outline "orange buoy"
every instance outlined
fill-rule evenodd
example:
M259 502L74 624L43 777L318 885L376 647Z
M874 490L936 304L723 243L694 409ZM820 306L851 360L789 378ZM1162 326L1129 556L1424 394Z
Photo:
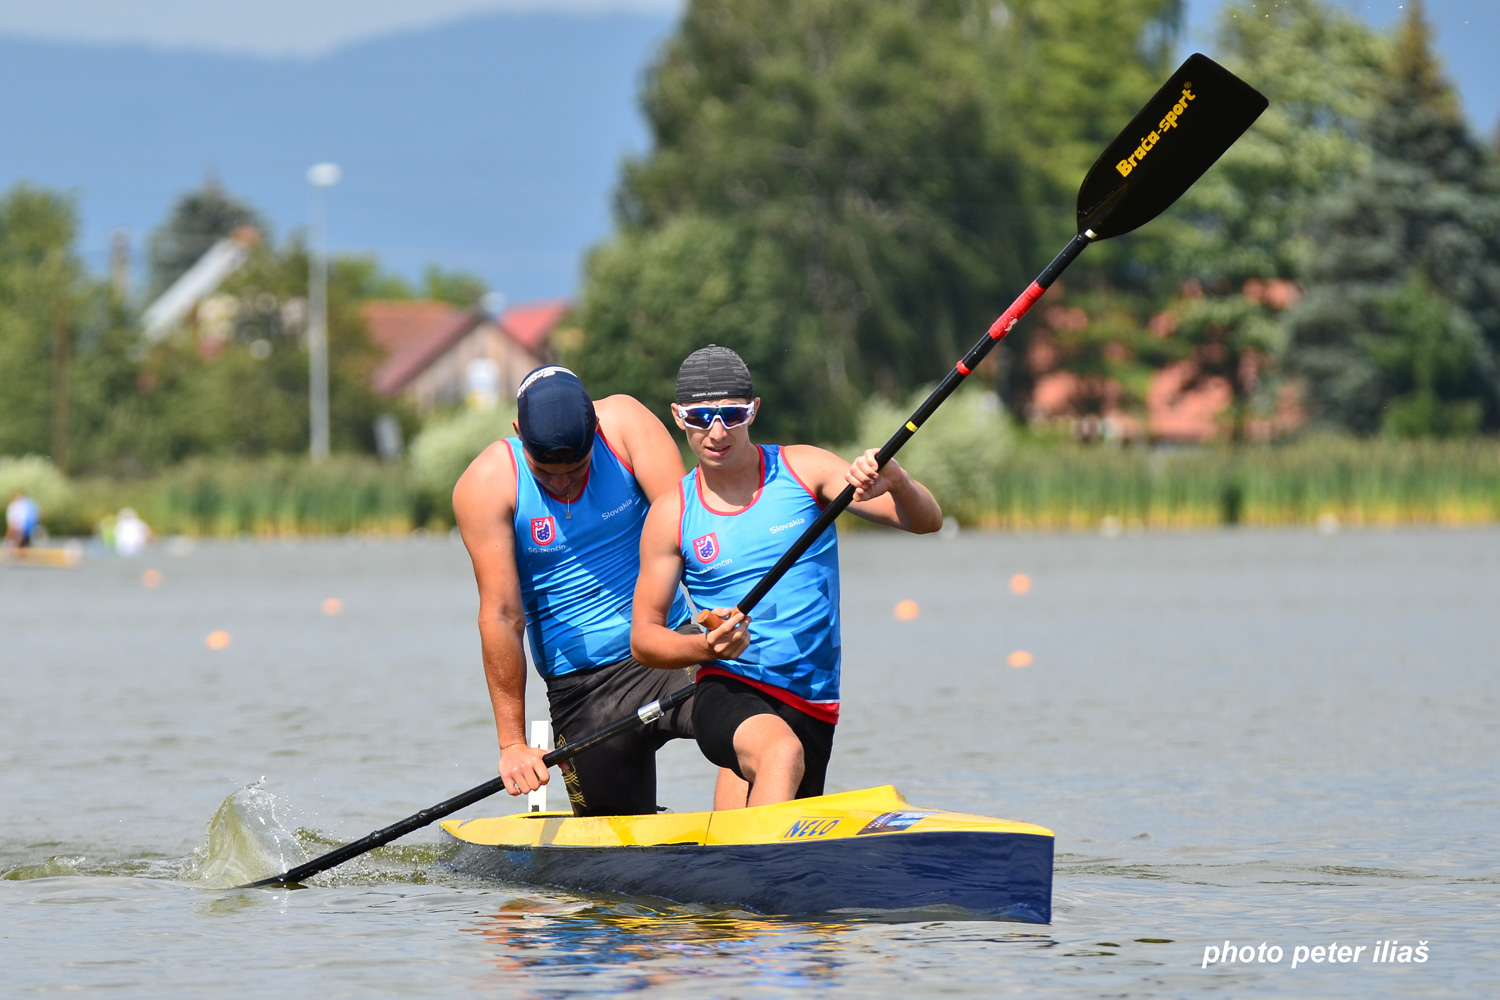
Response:
M143 586L149 589L153 589L159 586L163 580L163 575L159 570L153 569L147 569L142 574L140 579Z
M1010 654L1007 661L1009 666L1013 668L1022 668L1030 666L1033 662L1033 657L1031 653L1023 650L1018 650Z
M343 603L339 598L331 597L322 601L321 606L322 611L325 615L334 616L340 614L343 609Z
M1019 595L1028 593L1031 588L1032 583L1030 578L1027 574L1021 573L1017 573L1010 578L1010 588L1013 593Z
M206 645L209 650L221 650L228 647L231 642L231 636L225 631L217 630L210 633L206 639Z
M897 619L903 621L910 621L916 619L920 613L919 605L914 601L908 599L904 599L896 603L894 610L894 614Z

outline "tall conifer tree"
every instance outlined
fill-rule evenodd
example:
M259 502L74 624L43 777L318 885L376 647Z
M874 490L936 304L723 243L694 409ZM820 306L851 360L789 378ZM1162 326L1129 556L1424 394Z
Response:
M1432 52L1430 31L1421 2L1414 2L1398 31L1379 105L1363 130L1373 156L1368 167L1326 197L1313 228L1317 252L1306 264L1309 297L1293 321L1289 360L1307 378L1314 410L1323 419L1366 434L1381 429L1404 434L1461 433L1482 421L1493 428L1500 420L1500 175L1494 155L1469 130L1454 92Z
M1188 386L1221 381L1233 394L1224 422L1235 439L1248 433L1252 419L1271 420L1284 403L1278 363L1285 347L1287 310L1296 300L1294 281L1317 249L1307 222L1320 195L1356 171L1369 154L1357 134L1358 124L1369 116L1386 52L1380 38L1355 16L1324 0L1237 0L1220 13L1219 58L1270 98L1270 107L1253 127L1185 197L1173 214L1176 270L1185 281L1182 294L1156 322L1172 335L1146 341L1143 356L1159 364L1176 360L1192 362Z

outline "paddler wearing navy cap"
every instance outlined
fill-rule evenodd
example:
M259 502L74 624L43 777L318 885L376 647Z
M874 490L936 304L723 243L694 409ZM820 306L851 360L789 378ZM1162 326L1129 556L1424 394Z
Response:
M562 366L545 366L530 373L518 387L516 436L492 444L467 469L452 493L457 523L473 564L480 600L479 623L483 660L500 750L499 771L511 796L531 792L549 781L542 750L527 746L524 633L538 672L545 681L557 745L599 729L682 686L682 675L643 667L631 657L629 638L632 598L639 567L639 535L652 500L675 491L684 471L680 455L663 423L635 399L621 394L593 401L576 375ZM672 738L693 738L690 700L655 722L583 752L563 766L569 797L576 815L648 814L657 811L655 751ZM681 595L669 602L663 621L695 631Z
M919 534L942 526L942 513L932 494L892 460L879 470L872 448L850 464L824 449L806 445L768 446L751 443L750 432L760 407L747 366L735 351L711 344L687 357L679 369L673 415L698 460L697 468L653 502L641 537L641 571L635 594L631 649L640 663L665 669L700 663L691 717L699 747L709 760L743 779L733 783L722 777L716 790L715 809L761 805L822 794L838 714L841 653L837 535L826 530L757 605L754 622L733 609L847 483L857 487L850 511L869 521ZM701 635L676 632L679 582L698 607L711 609L724 623Z

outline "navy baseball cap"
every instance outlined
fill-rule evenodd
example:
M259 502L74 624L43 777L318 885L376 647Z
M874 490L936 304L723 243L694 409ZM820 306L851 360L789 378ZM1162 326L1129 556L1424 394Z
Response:
M517 395L519 435L527 452L534 461L550 464L573 464L591 454L597 425L597 418L592 400L577 375L560 365L536 368L521 382Z

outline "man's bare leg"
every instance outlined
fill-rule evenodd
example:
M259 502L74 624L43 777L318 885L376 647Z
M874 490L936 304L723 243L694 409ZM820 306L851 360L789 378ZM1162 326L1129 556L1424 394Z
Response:
M744 808L747 804L750 787L749 783L727 768L720 768L716 783L713 808L716 811Z
M804 756L801 742L783 719L773 714L754 715L741 724L734 733L733 742L742 774L748 779L750 787L746 803L750 806L766 805L794 799L804 773Z

